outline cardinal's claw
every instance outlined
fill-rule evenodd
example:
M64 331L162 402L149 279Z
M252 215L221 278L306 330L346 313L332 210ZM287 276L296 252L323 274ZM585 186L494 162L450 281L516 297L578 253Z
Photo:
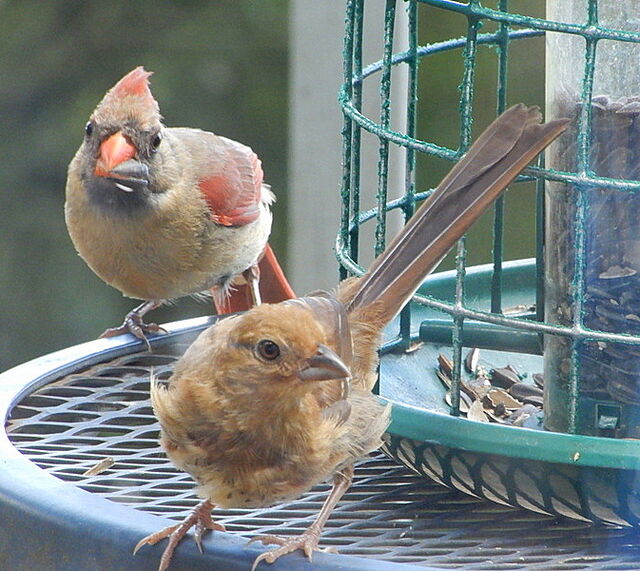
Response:
M139 551L139 549L145 545L154 545L163 539L170 535L179 528L181 524L176 524L149 535L140 540L136 545L133 550L133 556Z
M146 302L135 308L125 316L123 323L118 327L110 328L104 331L99 338L106 338L128 333L145 342L148 350L151 351L151 347L145 333L168 333L165 329L154 323L145 324L142 317L149 311L159 306L160 302L151 301Z

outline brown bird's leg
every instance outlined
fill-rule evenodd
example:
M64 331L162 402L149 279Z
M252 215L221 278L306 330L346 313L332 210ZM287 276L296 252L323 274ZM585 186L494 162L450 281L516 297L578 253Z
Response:
M204 500L197 505L181 523L173 525L145 537L136 544L133 552L134 556L140 548L145 545L153 545L157 543L161 540L169 537L169 540L161 558L158 571L165 571L169 566L175 549L190 528L195 526L194 534L194 538L200 552L203 553L202 538L207 531L212 530L225 531L225 527L221 524L214 522L211 517L211 513L213 506L209 500Z
M100 336L100 338L110 337L126 333L130 333L139 339L143 340L146 344L148 349L152 350L146 337L145 333L149 332L154 333L159 332L166 333L166 330L154 323L146 324L143 320L144 315L148 312L160 306L163 302L151 300L143 303L136 307L126 315L123 324L118 327L110 328L104 331Z
M260 541L264 544L277 544L281 546L261 554L255 560L251 570L254 571L260 562L264 560L268 563L273 563L283 555L302 549L307 557L311 562L313 551L318 550L319 539L325 525L334 508L351 485L354 471L353 466L349 466L334 476L333 486L318 515L309 528L300 536L287 538L283 538L273 535L261 535L253 538L248 542Z

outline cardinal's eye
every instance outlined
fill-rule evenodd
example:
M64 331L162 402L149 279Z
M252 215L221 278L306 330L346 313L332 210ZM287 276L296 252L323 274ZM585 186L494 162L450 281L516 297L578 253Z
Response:
M94 128L94 124L92 121L88 121L85 127L85 133L86 137L90 137L92 135Z
M280 348L277 343L273 341L264 339L260 341L257 345L257 351L260 357L264 358L263 359L271 361L277 359L281 353Z
M153 150L157 150L162 140L162 137L160 133L157 133L154 137L151 142L152 148Z

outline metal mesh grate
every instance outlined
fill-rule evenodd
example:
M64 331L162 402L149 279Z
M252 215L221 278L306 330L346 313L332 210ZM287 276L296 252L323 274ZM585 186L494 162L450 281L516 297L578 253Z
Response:
M331 517L322 544L337 547L341 553L446 568L503 569L635 569L639 542L633 530L595 527L579 522L548 517L510 509L476 499L428 482L378 455L358 466L354 484ZM67 376L28 395L13 409L7 430L14 445L42 469L63 480L130 507L179 520L197 503L190 477L176 470L158 447L158 427L148 399L150 373L166 379L171 373L172 365L187 345L181 344L159 353L141 353L122 357ZM268 509L216 511L216 518L231 531L249 536L261 533L298 534L306 528L324 501L328 485L318 486L298 501ZM84 472L106 457L114 458L114 465L96 476L83 476Z

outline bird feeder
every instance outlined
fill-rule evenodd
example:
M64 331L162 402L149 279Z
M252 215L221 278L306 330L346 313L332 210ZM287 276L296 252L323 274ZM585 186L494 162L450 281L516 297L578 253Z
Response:
M548 181L547 188L545 309L547 321L571 329L571 336L547 336L545 342L545 426L550 430L619 437L638 437L640 433L640 348L637 344L640 331L640 225L638 218L640 206L640 176L640 46L632 41L640 31L639 4L632 0L586 4L580 1L548 1L549 20L566 22L579 28L586 25L598 26L596 34L547 33L547 110L553 116L571 117L572 132L549 152L548 165L557 170L576 173L572 181Z
M571 128L550 147L538 165L532 165L495 206L490 264L467 265L472 237L458 243L454 271L432 274L393 326L389 327L380 367L379 393L394 404L386 450L395 458L432 479L475 496L544 513L622 525L638 525L640 516L635 484L640 466L638 435L640 308L636 286L640 269L637 137L640 44L639 3L632 1L548 1L546 18L518 12L508 0L490 3L423 0L406 3L409 47L394 44L399 11L395 2L387 1L381 61L362 63L362 29L367 2L348 1L344 84L340 99L345 119L342 223L336 250L344 276L363 273L359 258L367 248L375 254L384 249L388 213L399 211L408 219L416 203L430 196L426 156L455 161L469 147L475 122L485 125L487 104L476 89L479 82L493 82L495 116L516 102L546 106L545 119L571 117ZM516 217L523 194L515 189L526 184L535 197L535 259L504 259L509 242L526 239ZM442 103L426 121L421 112L441 77L430 77L431 61L456 53L445 64L458 89L449 109ZM378 138L377 186L374 193L361 185L363 170L373 167L360 160L362 133ZM405 150L405 186L400 197L388 187L389 153L394 146ZM464 29L464 36L421 43L418 38L440 17ZM445 115L458 125L457 138L448 147L423 125ZM380 81L380 115L362 113L363 83ZM402 67L407 74L406 101L394 101L390 87ZM528 54L519 64L531 66L525 75L511 68L514 53ZM535 70L548 81L546 94L530 81ZM375 244L365 242L361 228L373 224ZM404 121L392 116L394 109L407 109Z
M513 186L525 185L537 195L536 259L504 260L505 236L511 226L510 195L495 205L491 264L467 266L467 241L459 242L454 270L430 275L413 301L386 331L380 367L379 394L393 405L393 420L385 440L385 452L414 471L454 490L447 490L378 456L358 467L354 485L330 520L322 542L343 552L315 554L313 566L324 569L401 570L439 568L636 568L638 548L637 530L618 527L640 525L636 483L640 474L640 441L612 436L636 436L637 385L633 369L640 340L635 322L636 237L635 180L635 79L620 83L635 65L620 73L617 61L637 52L640 34L626 27L634 1L551 2L547 19L510 11L508 0L486 7L477 0L386 0L381 61L361 61L366 0L347 0L344 72L340 103L344 116L342 215L336 250L343 276L362 273L361 257L384 249L390 211L407 218L431 190L421 182L424 156L453 162L468 148L481 106L475 90L481 58L495 63L495 115L514 102L507 73L512 50L533 48L547 35L549 82L547 120L558 114L575 117L573 129L550 151L546 165L532 166ZM151 339L151 350L128 338L102 339L37 359L0 375L0 413L6 424L0 435L0 511L2 515L0 569L156 569L162 544L131 555L137 539L178 519L197 503L191 480L172 466L158 445L158 426L148 401L149 377L168 378L179 355L213 319L202 318L165 326L169 334ZM230 533L215 532L205 537L203 555L191 541L179 545L172 565L191 569L247 569L260 549L239 536L272 533L297 535L318 510L327 489L319 486L298 501L259 510L228 510L219 514ZM431 142L422 129L420 100L429 99L429 81L422 85L421 65L442 54L454 54L459 64L459 99L450 104L459 127L455 146ZM536 396L536 382L544 386L544 401L511 421L493 405L467 397L500 382ZM465 36L419 43L419 31L446 14L464 24ZM405 153L405 186L401 195L389 193L389 152L394 146ZM372 118L362 113L363 83L380 79L380 115ZM391 85L398 65L407 69L406 100L394 107ZM308 569L310 564L298 553L277 560L269 569ZM364 164L360 150L364 136L379 142L377 165ZM408 46L395 47L394 38L400 11L406 9ZM361 186L361 172L373 167L379 183L373 193ZM472 407L499 420L488 423L471 414ZM404 122L393 116L394 108L402 108Z

